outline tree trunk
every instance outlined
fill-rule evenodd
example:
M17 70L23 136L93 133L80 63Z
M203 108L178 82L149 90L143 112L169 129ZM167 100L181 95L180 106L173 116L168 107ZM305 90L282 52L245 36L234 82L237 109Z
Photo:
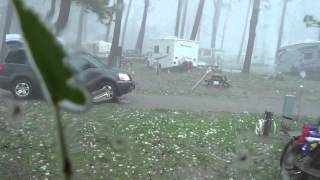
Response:
M290 1L288 0L284 0L282 9L282 13L280 26L278 38L277 45L277 50L276 48L277 52L280 48L282 44L283 31L285 22L286 11L288 2Z
M213 1L214 3L214 13L213 22L212 31L211 44L211 48L214 49L216 48L216 41L218 28L220 17L222 5L222 0L217 0Z
M190 40L195 40L199 29L200 24L202 17L203 11L205 0L200 0L199 5L197 11L196 17L194 23L191 35Z
M7 10L6 14L4 27L2 36L2 40L0 52L0 60L1 62L4 58L3 55L4 57L6 46L5 48L6 33L7 35L10 31L12 21L13 17L13 10L14 12L13 6L11 2L12 1L8 1Z
M180 38L184 38L185 36L185 32L186 20L188 9L188 0L184 0L183 4L184 3L183 9L182 20L181 28L180 37Z
M110 54L108 58L108 66L110 67L114 67L120 59L121 55L121 53L119 45L121 29L122 16L123 12L123 7L124 5L123 0L117 0L116 9L116 13L115 26L113 34L112 46L110 52Z
M80 10L80 14L78 24L78 32L77 36L76 45L81 46L83 38L83 33L84 23L85 11L83 7Z
M111 18L111 20L109 24L108 23L107 27L106 31L107 29L105 37L105 41L108 42L110 41L110 35L113 24L113 17L114 19L113 15L113 13L110 18Z
M227 23L229 19L229 15L231 10L232 0L231 0L229 5L228 6L226 14L225 23L224 21L223 31L221 43L220 49L223 49L224 47L224 43L226 31Z
M254 46L256 34L256 28L258 23L258 19L259 15L260 7L261 0L254 0L253 8L251 17L250 26L248 43L246 53L245 61L243 66L242 73L247 74L251 73L250 72L251 62Z
M56 35L59 35L66 26L68 22L70 13L71 5L71 0L61 0L60 9L59 15L57 20L55 24Z
M138 50L141 54L142 50L143 44L145 32L147 18L149 6L149 0L145 0L144 10L143 17L141 24L139 33L136 45L136 50Z
M46 20L49 21L51 21L54 15L56 7L56 0L51 0L51 4L50 9L46 16Z
M247 31L247 27L249 22L249 18L251 6L252 0L250 0L248 6L245 20L245 24L242 36L242 41L241 39L240 47L238 53L237 59L237 63L240 63L243 49L246 37Z
M182 4L182 0L178 0L177 13L176 18L175 31L174 35L177 37L179 37L180 22L181 16Z
M131 8L133 0L130 0L129 3L128 8L127 6L127 11L126 15L123 29L122 34L121 45L123 48L126 34L128 20L131 10Z

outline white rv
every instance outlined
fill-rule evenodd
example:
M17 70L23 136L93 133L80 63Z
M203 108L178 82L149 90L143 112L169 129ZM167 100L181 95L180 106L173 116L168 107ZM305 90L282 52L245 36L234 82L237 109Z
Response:
M199 43L195 41L186 40L182 39L179 39L175 37L168 37L168 38L153 40L150 41L148 46L148 50L150 55L148 58L148 65L154 67L158 66L163 69L167 68L171 68L179 66L186 62L190 62L193 66L197 66L198 64L198 59Z
M90 53L94 56L100 58L107 58L109 56L112 44L110 42L100 41L93 41L95 42L87 43L85 46Z
M199 61L207 63L208 65L212 65L217 66L215 65L221 64L224 58L224 51L221 49L204 48L200 48L199 51Z
M282 48L278 50L276 57L276 67L277 71L284 73L298 73L303 71L307 73L310 72L320 72L320 42L318 41L316 42L312 42L300 43L282 47Z

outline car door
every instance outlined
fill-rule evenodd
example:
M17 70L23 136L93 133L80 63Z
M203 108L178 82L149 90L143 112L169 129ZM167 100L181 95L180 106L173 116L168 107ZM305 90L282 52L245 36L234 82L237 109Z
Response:
M35 75L27 58L26 54L24 50L20 49L21 50L13 51L9 52L5 60L3 71L3 75L9 77L10 80L12 81L16 79L17 78L26 78L33 82L38 84L37 79Z

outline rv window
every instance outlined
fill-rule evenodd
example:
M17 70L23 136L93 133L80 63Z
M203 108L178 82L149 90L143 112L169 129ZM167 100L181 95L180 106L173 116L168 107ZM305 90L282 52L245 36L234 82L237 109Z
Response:
M159 46L154 46L154 53L157 54L159 53Z
M170 46L167 46L167 50L166 51L168 55L170 52Z
M309 59L313 59L313 53L311 52L304 52L304 59L309 60Z
M203 50L203 56L212 56L211 49L205 49L207 50Z

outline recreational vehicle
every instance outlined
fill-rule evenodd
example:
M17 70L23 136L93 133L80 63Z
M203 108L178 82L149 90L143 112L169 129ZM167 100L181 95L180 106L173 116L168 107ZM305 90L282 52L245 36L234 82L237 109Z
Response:
M188 62L194 66L198 66L198 59L199 43L195 41L186 40L182 39L179 39L175 37L168 37L168 38L153 40L150 41L148 47L149 45L148 51L150 52L150 56L149 56L147 61L148 65L154 67L158 66L162 69L177 67L182 65L186 62Z
M224 51L221 49L202 48L201 48L199 50L199 61L204 62L207 64L213 66L211 65L218 66L216 65L221 64L224 58Z
M287 73L298 73L303 72L307 73L320 72L320 42L308 42L304 43L300 43L287 46L283 47L277 51L276 58L276 68L278 72Z
M89 43L85 45L85 46L89 52L93 55L98 58L106 58L108 57L110 53L111 47L112 44L110 42L100 41L96 41Z

